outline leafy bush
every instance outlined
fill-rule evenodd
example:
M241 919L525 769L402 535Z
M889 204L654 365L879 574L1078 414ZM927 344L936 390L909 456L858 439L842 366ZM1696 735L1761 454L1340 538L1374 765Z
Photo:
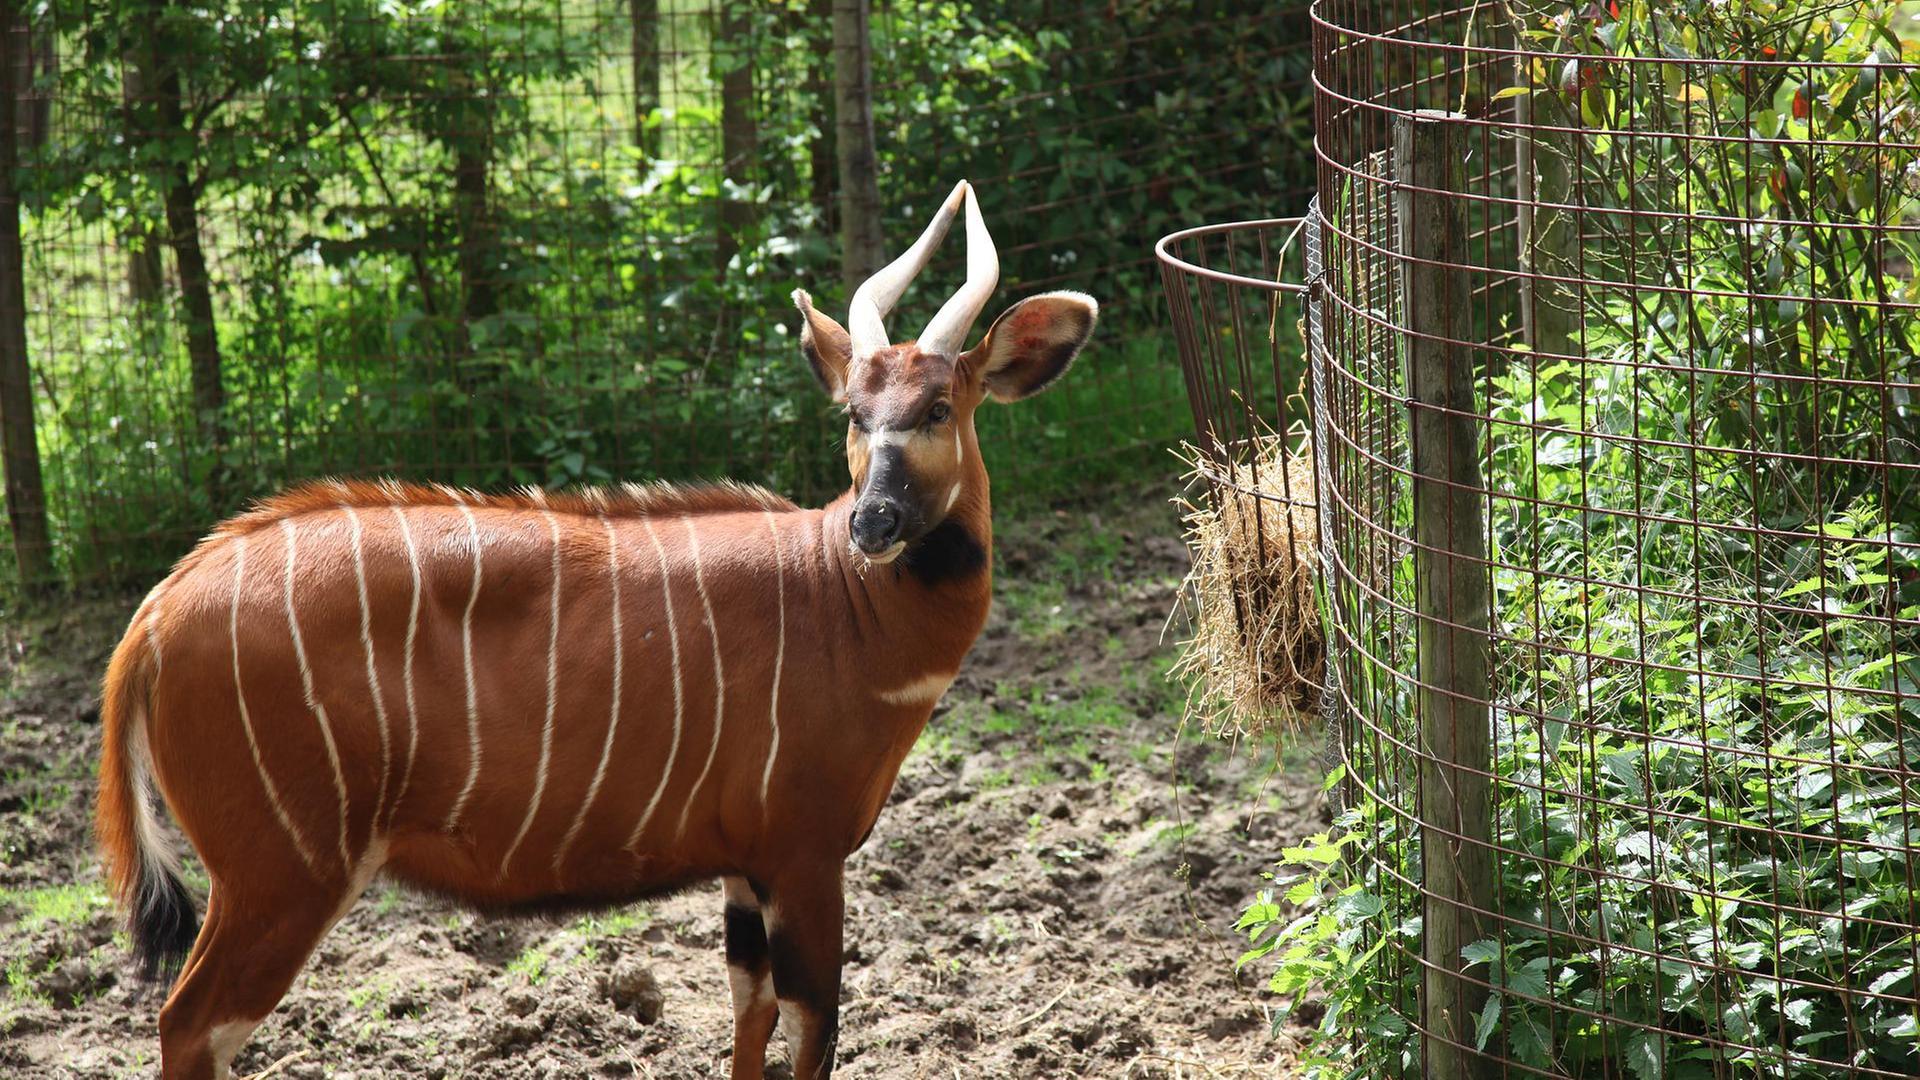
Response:
M1912 390L1920 375L1912 288L1917 213L1909 162L1920 84L1885 9L1793 1L1739 5L1685 1L1558 8L1517 28L1535 47L1578 57L1537 63L1502 100L1531 94L1536 119L1565 126L1570 198L1587 211L1556 272L1581 279L1573 341L1545 356L1502 336L1476 384L1485 392L1493 595L1494 896L1502 932L1462 949L1467 972L1494 987L1472 1027L1475 1044L1544 1076L1827 1078L1847 1069L1920 1076L1920 891L1915 839L1920 830L1920 532ZM1344 581L1348 681L1347 806L1332 833L1283 856L1293 875L1260 896L1240 923L1274 990L1326 1008L1310 1057L1316 1075L1417 1076L1422 904L1416 802L1412 555L1388 542L1375 598ZM1386 486L1375 527L1410 537L1411 500L1400 477L1333 480ZM1819 61L1834 66L1724 65L1726 59ZM1384 413L1401 405L1384 394L1363 406Z
M636 123L626 3L396 3L123 5L111 11L61 0L47 10L62 52L53 136L26 167L31 333L59 558L75 579L147 574L244 498L313 473L389 472L487 486L729 474L815 499L845 484L833 415L798 358L790 291L803 284L829 309L842 302L832 201L830 25L804 0L665 0L659 5L660 101ZM983 440L1003 476L1037 488L1130 475L1187 425L1147 251L1155 235L1204 216L1264 213L1307 181L1304 19L1258 6L1163 0L1118 8L900 0L875 13L875 114L889 237L903 237L960 175L975 179L1003 250L1003 298L1067 284L1098 295L1106 317L1096 346L1073 378L1033 406L983 412ZM227 399L216 419L196 413L180 284L141 300L120 273L129 252L162 244L166 192L184 174L198 194ZM750 64L752 153L722 169L723 76ZM184 120L165 115L136 58L154 49L199 59L181 72ZM957 246L902 303L905 323L957 280ZM485 177L483 198L458 186L476 167ZM722 229L724 204L748 210Z

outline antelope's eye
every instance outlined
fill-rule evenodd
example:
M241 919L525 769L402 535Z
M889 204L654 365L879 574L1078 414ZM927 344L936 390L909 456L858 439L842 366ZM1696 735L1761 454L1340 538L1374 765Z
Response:
M934 403L928 414L928 422L934 424L943 423L950 418L951 408L947 402L942 401Z

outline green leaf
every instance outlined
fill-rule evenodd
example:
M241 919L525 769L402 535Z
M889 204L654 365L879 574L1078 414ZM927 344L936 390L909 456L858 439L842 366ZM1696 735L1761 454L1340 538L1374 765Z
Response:
M1500 958L1501 952L1500 946L1495 940L1485 939L1468 944L1461 949L1461 957L1469 967L1483 963L1492 964Z
M1496 1027L1501 1013L1501 994L1491 993L1477 1018L1475 1034L1475 1050L1484 1050L1489 1038Z
M1491 100L1495 102L1512 98L1521 97L1534 92L1534 88L1523 86L1510 86L1502 89L1493 94Z
M1639 1080L1661 1080L1664 1074L1661 1046L1654 1035L1643 1031L1634 1033L1625 1043L1625 1062L1628 1070Z

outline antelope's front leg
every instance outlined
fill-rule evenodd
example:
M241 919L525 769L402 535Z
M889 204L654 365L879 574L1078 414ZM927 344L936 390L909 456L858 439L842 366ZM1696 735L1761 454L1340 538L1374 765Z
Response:
M731 1080L759 1080L763 1076L765 1053L778 1015L769 949L769 940L757 894L745 877L724 878L724 920L725 946L735 1019Z
M837 1033L843 934L843 908L842 867L836 863L826 869L810 868L801 876L773 884L763 914L767 931L773 981L779 1001L781 1025L787 1036L795 1080L825 1080L832 1072Z

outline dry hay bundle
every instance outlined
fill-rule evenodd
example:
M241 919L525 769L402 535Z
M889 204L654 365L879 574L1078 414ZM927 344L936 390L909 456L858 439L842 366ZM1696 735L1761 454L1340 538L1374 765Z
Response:
M1319 566L1318 527L1310 445L1289 454L1285 436L1267 435L1243 444L1252 453L1223 464L1187 447L1184 458L1209 491L1206 501L1186 504L1185 522L1193 563L1183 591L1193 630L1172 673L1188 682L1187 717L1220 734L1257 735L1305 729L1318 719L1325 664L1325 643L1313 586Z

